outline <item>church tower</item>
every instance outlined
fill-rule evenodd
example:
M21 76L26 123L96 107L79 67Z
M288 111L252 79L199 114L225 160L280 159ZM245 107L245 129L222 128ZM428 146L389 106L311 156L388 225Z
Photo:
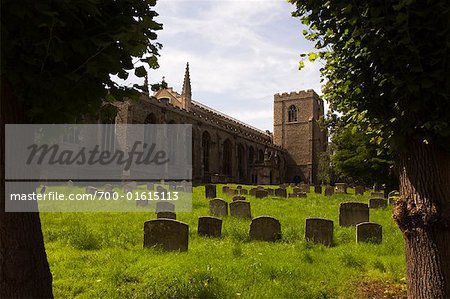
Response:
M286 167L286 178L287 182L319 183L317 178L319 163L320 153L326 150L327 134L319 128L318 120L324 116L324 109L323 100L312 90L279 94L274 94L274 130L273 139L274 143L286 149L288 153L285 163Z

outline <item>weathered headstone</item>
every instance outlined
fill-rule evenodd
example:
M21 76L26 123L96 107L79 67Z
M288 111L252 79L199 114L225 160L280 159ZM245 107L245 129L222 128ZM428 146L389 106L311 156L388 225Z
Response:
M292 194L298 194L303 192L301 188L299 187L294 187L293 190Z
M95 195L96 191L97 193L97 188L96 188L92 186L87 186L85 190L85 191L86 194L90 194Z
M228 214L228 203L222 199L218 198L217 198L210 200L209 204L210 210L210 214L217 217L222 216L227 216Z
M235 188L239 190L240 189L242 189L242 187L243 186L239 185Z
M70 180L67 182L67 186L73 186L73 182L74 181Z
M176 220L176 214L175 212L165 211L159 211L161 212L157 212L157 217L158 219L163 218L172 219Z
M284 188L278 188L280 189L275 189L275 196L278 197L286 198L287 196L287 190Z
M373 198L369 199L369 208L386 208L387 206L387 200L386 200L382 198Z
M180 186L177 186L175 190L178 192L185 192L186 191L184 186L178 185Z
M223 186L222 188L222 192L225 193L226 193L229 188L230 190L230 187L228 186Z
M345 183L338 183L334 184L336 185L336 193L342 194L346 194L347 192L347 184Z
M105 184L104 187L104 192L112 192L113 190L113 185L111 184Z
M307 193L303 192L298 192L296 193L291 193L290 192L289 197L294 198L305 198L307 197Z
M374 198L384 198L384 192L371 192L370 196Z
M239 190L230 188L230 189L227 190L226 193L228 196L232 196L237 195L239 194Z
M251 219L252 217L251 218L250 202L246 201L235 201L231 203L230 204L230 215L236 217L243 218L247 218Z
M157 213L160 212L175 212L175 206L173 203L162 201L160 201L156 203L156 207L155 210Z
M378 244L382 242L382 226L379 224L368 222L363 222L365 223L361 223L356 226L356 242L358 243L363 242L367 242L374 243Z
M389 197L388 200L388 204L391 205L396 205L397 197Z
M364 195L365 188L362 186L355 186L355 195Z
M160 247L166 251L188 251L188 244L189 228L188 224L176 220L170 219L164 219L158 219L146 221L144 224L144 248Z
M255 194L255 197L258 198L264 198L268 196L268 194L267 190L257 190Z
M149 191L153 191L154 189L154 183L153 182L149 182L145 185L147 186L147 190Z
M240 195L247 195L248 194L248 190L246 189L240 189L239 192Z
M315 185L314 188L314 192L317 194L322 194L322 186L320 185Z
M327 196L332 196L334 193L334 188L331 186L327 186L325 187L325 191L324 195Z
M305 239L312 242L322 244L326 246L331 246L333 243L333 221L327 219L313 218L306 218L305 235Z
M216 185L211 184L207 184L206 186L205 184L205 190L206 198L210 198L212 199L216 197Z
M235 195L234 197L233 195L232 201L242 200L246 200L246 197L245 196Z
M267 216L261 216L252 219L250 226L250 230L249 235L252 240L268 241L273 242L281 238L281 225L279 221L275 218Z
M204 217L199 217L198 222L198 235L203 236L211 237L215 237L217 238L221 237L222 225L222 220L218 218L214 217L206 216L202 216Z
M249 193L251 196L255 196L257 190L260 190L257 188L254 188L250 189Z
M339 226L353 226L365 222L369 222L369 208L367 204L354 202L340 203L339 218Z

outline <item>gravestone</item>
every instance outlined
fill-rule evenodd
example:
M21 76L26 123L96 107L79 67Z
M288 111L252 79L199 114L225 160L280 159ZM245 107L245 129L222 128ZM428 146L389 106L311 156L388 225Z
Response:
M172 219L176 220L176 214L175 212L165 211L159 211L161 212L157 212L157 218L159 219L161 218Z
M44 194L46 191L47 187L48 186L44 185L41 187L40 194ZM87 194L87 191L86 192Z
M382 242L382 226L379 224L368 222L363 222L365 223L361 223L356 226L356 242L358 243L363 242L367 242L374 243L378 244Z
M297 193L291 193L290 192L289 197L294 198L306 198L307 196L308 195L304 192L299 192Z
M322 186L320 185L315 185L314 188L314 192L317 194L322 194Z
M227 190L226 193L228 196L232 196L240 194L238 193L240 192L236 189L231 189L231 188Z
M247 195L248 194L248 190L246 189L240 189L239 194L242 195Z
M347 184L345 183L337 183L335 184L336 186L336 193L343 194L347 194Z
M371 192L371 195L370 196L374 198L384 198L384 193L382 192Z
M148 182L146 185L148 191L153 191L154 189L154 183L152 182Z
M268 196L268 194L267 190L257 190L255 194L255 197L258 198L264 198Z
M169 202L166 202L160 201L156 203L156 207L155 210L157 213L160 212L175 212L175 205Z
M186 191L184 186L178 185L180 186L177 186L175 190L178 192L185 192Z
M334 193L334 188L331 186L327 186L325 187L325 191L324 195L327 196L332 196Z
M339 216L339 225L347 227L348 226L353 226L365 222L369 222L369 208L367 204L354 202L340 203Z
M112 192L113 190L113 185L111 184L105 184L104 187L104 192Z
M229 188L230 190L230 187L228 186L223 186L222 188L222 192L225 193L226 193Z
M382 198L373 198L369 199L369 208L386 208L387 206L387 200L386 200Z
M390 192L389 191L388 197L399 196L399 191L395 190L394 190Z
M303 192L301 188L299 187L294 187L293 190L292 194L298 194Z
M362 186L356 186L355 189L355 195L364 195L365 188Z
M243 186L239 185L235 188L239 190L243 188L241 187Z
M67 186L73 186L73 182L74 181L70 180L67 182Z
M176 220L163 218L161 219L149 220L144 223L144 248L160 247L165 251L188 251L188 244L189 228L188 224Z
M206 186L205 184L205 190L206 198L212 198L210 199L216 198L216 185L211 184L207 184Z
M250 226L250 230L249 235L252 240L268 241L273 242L277 240L281 239L281 225L279 221L275 218L267 216L260 216L252 219Z
M310 193L310 185L308 184L300 184L300 186L301 192L308 193Z
M264 190L267 192L268 196L274 196L274 189L268 188Z
M160 199L167 199L168 195L168 191L163 187L162 186L158 186L157 185L156 190Z
M306 218L305 235L305 239L314 243L318 243L327 246L331 246L333 242L333 221L327 219L313 218Z
M85 190L86 195L87 194L90 194L95 195L96 191L97 193L97 188L96 188L92 186L87 186Z
M202 236L213 237L217 238L221 237L222 225L222 220L218 218L209 216L203 216L198 218L198 235Z
M388 204L391 205L396 205L396 201L397 201L396 197L389 197L388 200Z
M257 190L260 190L257 188L254 188L250 189L249 193L251 196L255 196Z
M222 199L218 198L217 198L210 200L209 204L210 210L210 214L217 217L222 216L227 216L228 214L228 203Z
M251 218L250 202L246 201L235 201L231 203L230 204L230 215L234 217L251 219L252 217Z
M284 188L278 188L280 189L275 189L275 196L278 197L286 198L287 196L287 190Z
M235 195L234 197L233 195L232 201L242 200L246 200L246 197L245 196Z

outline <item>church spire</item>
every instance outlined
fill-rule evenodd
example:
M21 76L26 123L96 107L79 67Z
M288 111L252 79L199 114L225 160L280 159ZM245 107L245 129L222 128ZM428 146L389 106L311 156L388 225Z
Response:
M181 94L185 99L186 100L190 101L192 96L191 87L190 77L189 68L189 62L187 62L184 79L182 91L182 94Z

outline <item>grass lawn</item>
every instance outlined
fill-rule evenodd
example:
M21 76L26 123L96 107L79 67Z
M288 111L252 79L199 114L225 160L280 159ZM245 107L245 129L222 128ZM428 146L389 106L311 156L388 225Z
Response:
M163 252L153 249L143 249L143 222L157 217L153 212L135 213L40 213L47 254L53 276L54 295L58 298L290 298L402 298L406 296L404 282L405 273L403 239L391 216L391 208L370 211L370 221L383 225L383 241L381 245L355 243L355 228L343 228L338 225L339 203L347 201L368 202L368 196L336 195L330 197L309 193L307 198L275 198L257 199L251 196L246 197L251 203L252 216L270 215L280 220L282 228L282 239L275 243L248 241L249 221L223 216L222 239L210 239L197 236L197 218L209 214L209 201L205 199L204 187L195 187L193 191L193 212L177 212L177 219L189 224L189 252ZM304 241L305 220L308 216L334 220L334 246L329 248ZM218 196L231 203L231 198L221 193L222 185L217 185ZM68 187L48 187L53 191L64 191Z

